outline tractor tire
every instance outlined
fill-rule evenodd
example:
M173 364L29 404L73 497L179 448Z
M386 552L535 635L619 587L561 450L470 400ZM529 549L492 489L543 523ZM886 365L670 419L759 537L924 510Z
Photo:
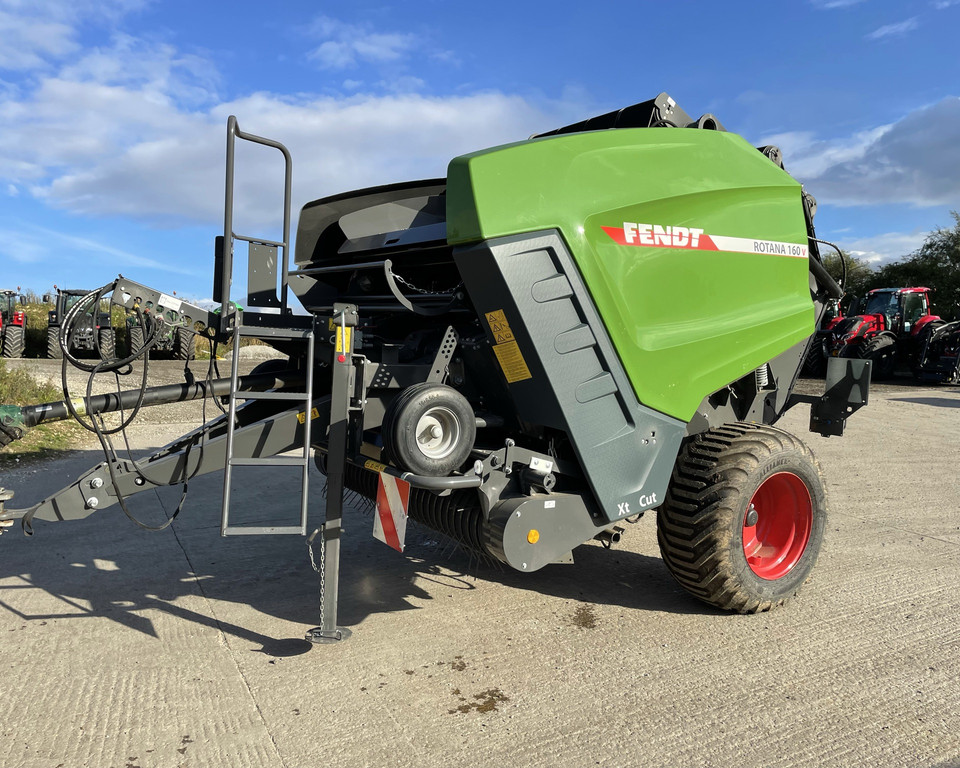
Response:
M105 361L112 360L116 357L116 337L115 332L112 328L106 329L101 328L98 332L98 339L100 355L101 359Z
M24 327L11 325L6 330L3 336L2 353L3 358L11 359L16 358L22 358L24 351Z
M706 431L688 440L681 451L664 502L658 510L658 540L663 560L676 581L693 596L716 607L741 613L768 611L795 596L813 568L821 547L826 523L827 507L821 470L810 450L796 437L774 427L736 422Z
M173 348L173 355L175 359L182 360L192 360L195 356L194 343L195 333L191 330L181 327L177 327L174 332L175 334Z
M891 379L894 375L896 366L896 341L888 335L879 335L863 343L859 351L859 356L863 359L871 360L873 362L871 378L875 380Z
M47 351L46 356L50 359L62 359L63 353L59 338L59 327L48 327L47 332Z
M827 367L827 359L823 353L823 349L821 344L818 343L813 345L804 361L801 372L805 376L811 378L822 378L825 376Z
M381 431L386 456L399 467L414 474L432 476L446 476L461 466L471 453L476 436L476 418L471 405L459 391L447 385L436 383L421 383L407 388L398 395L386 410Z
M144 333L142 328L138 326L133 327L127 326L127 357L141 350L144 344Z

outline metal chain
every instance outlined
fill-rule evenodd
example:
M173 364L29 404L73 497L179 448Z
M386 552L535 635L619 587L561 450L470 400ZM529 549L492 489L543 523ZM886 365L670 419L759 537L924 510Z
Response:
M406 287L418 293L426 295L444 295L453 293L463 286L463 282L462 281L452 288L450 289L439 291L433 291L421 288L414 285L404 278L395 272L392 272L394 279Z
M307 540L307 545L310 562L314 570L320 575L319 586L319 625L322 630L324 623L325 571L325 524L320 526ZM318 567L314 558L313 540L319 532L320 534L320 566Z

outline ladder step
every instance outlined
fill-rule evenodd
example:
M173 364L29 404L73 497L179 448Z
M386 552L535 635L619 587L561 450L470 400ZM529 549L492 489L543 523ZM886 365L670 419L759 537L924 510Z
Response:
M280 457L258 458L230 458L228 462L229 466L292 466L309 467L309 456L305 457Z
M305 528L297 526L229 526L221 530L221 536L238 535L253 535L276 534L299 535L305 535Z
M308 393L302 392L277 392L273 391L267 392L253 391L241 392L234 393L233 397L237 399L248 400L294 400L305 401Z
M246 325L235 328L240 337L267 339L273 338L294 339L302 339L312 335L312 329L294 328L277 328L268 326Z

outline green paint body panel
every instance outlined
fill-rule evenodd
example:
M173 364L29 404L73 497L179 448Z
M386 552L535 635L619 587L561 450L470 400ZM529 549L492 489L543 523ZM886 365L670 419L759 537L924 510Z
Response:
M625 222L701 229L706 235L794 244L805 253L808 240L800 184L736 134L708 130L663 128L609 130L558 136L507 145L455 158L448 168L447 239L453 245L554 228L567 242L641 403L688 422L703 398L759 367L814 332L814 309L810 292L807 258L767 253L692 250L618 244L602 227L621 229Z

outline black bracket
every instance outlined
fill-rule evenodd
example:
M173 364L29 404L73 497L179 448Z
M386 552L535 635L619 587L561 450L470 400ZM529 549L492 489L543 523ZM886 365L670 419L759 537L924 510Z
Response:
M828 362L823 395L819 397L806 395L791 395L791 405L802 402L811 403L810 431L826 436L841 436L844 430L846 419L868 403L872 364L869 360L831 357Z

